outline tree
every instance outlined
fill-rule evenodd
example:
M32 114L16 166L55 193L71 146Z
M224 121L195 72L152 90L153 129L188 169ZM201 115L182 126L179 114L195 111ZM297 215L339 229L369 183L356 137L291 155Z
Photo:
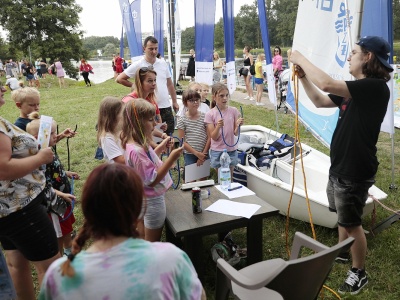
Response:
M78 72L76 68L71 62L71 60L77 61L82 57L87 56L87 51L82 48L82 32L76 28L80 25L79 18L79 13L83 10L80 6L76 4L74 0L2 0L2 12L0 15L0 24L8 32L8 36L10 49L14 49L22 51L27 58L29 47L35 57L49 58L51 62L57 57L63 62L63 66L69 76L75 77Z
M258 48L262 47L260 28L257 8L255 0L253 5L243 5L234 20L235 44L235 48L242 48L247 45L253 48Z
M103 55L106 56L112 56L112 54L120 53L119 52L119 47L118 47L111 43L108 43L103 49Z
M182 51L187 52L189 52L190 49L195 49L195 32L194 27L190 27L188 28L187 28L181 32L181 47Z

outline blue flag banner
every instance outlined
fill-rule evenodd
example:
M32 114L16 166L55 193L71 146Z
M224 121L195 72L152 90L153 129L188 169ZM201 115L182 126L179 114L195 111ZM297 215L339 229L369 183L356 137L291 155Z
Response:
M121 32L120 45L120 57L123 58L124 56L124 40L123 31L124 33L123 28L123 23L122 26Z
M143 53L141 45L137 43L135 29L132 16L131 7L128 0L120 0L119 2L123 21L127 38L131 57L141 56Z
M227 85L231 95L236 89L236 72L235 68L234 41L234 0L222 0L223 7L223 11L224 33L224 38L226 58L226 63Z
M196 81L212 84L213 72L213 60L215 16L216 0L195 0L194 4L195 4L194 10L195 14L195 48L196 58L195 71Z
M153 20L154 36L158 41L158 50L162 57L164 57L164 1L162 0L153 0L152 2L153 14Z
M131 16L133 21L135 32L136 39L137 43L138 44L140 49L142 49L142 41L141 22L141 0L133 0L131 4ZM142 50L141 53L139 54L142 54Z
M273 72L272 59L270 48L269 36L268 29L268 23L266 15L265 0L258 0L258 8L260 25L262 40L266 57L267 73L268 89L268 93L271 104L272 102L276 106L277 103L275 85L275 80Z

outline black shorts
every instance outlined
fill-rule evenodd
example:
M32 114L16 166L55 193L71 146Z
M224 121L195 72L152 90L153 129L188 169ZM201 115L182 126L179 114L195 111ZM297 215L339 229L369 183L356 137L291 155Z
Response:
M4 250L19 250L28 261L41 261L54 257L58 252L58 244L56 234L52 223L47 213L46 207L42 205L44 198L44 191L29 204L20 210L0 219L0 241Z

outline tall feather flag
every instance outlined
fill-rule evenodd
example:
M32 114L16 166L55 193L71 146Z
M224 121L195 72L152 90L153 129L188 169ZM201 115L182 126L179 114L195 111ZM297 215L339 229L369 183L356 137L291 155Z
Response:
M179 12L178 3L179 0L175 0L175 11L174 15L175 23L175 64L174 66L176 71L175 74L176 75L174 78L176 83L178 82L180 69L181 63L180 64L181 58L181 31L182 33L180 22L180 16Z
M141 44L142 46L142 41L141 22L141 0L133 0L131 4L131 17L133 21L134 26L137 45L139 45L139 48L142 49ZM142 51L139 53L142 54Z
M140 44L138 45L135 32L135 29L132 17L131 7L128 0L119 0L122 17L128 42L131 58L134 57L142 55L143 52Z
M224 38L226 58L226 64L227 84L230 95L236 90L236 78L234 50L234 0L223 0L222 5L223 3L223 11L224 33Z
M153 14L153 20L154 36L158 41L158 49L160 54L164 57L164 1L162 0L153 0L152 2Z
M121 31L120 46L120 57L124 57L124 40L123 31L124 33L123 28L123 23L122 25Z
M258 7L260 26L263 44L266 57L267 71L268 90L268 94L270 102L276 106L277 102L275 84L275 80L273 72L272 59L270 48L269 36L268 29L268 23L266 15L265 0L258 0Z
M216 0L195 0L195 47L196 57L195 70L196 82L203 82L212 85L213 69L213 58L214 38L215 16Z

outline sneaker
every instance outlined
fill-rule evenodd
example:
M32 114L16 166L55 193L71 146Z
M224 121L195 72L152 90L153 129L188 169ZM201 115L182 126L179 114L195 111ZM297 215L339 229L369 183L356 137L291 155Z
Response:
M350 260L350 253L348 252L342 252L344 253L340 253L335 259L335 262L338 263L345 264L349 262Z
M364 270L358 270L354 268L350 269L347 274L348 276L344 283L343 284L338 290L339 293L342 294L350 293L352 295L358 294L363 287L368 283L367 274Z
M254 98L252 97L251 96L249 100L251 101L254 101Z
M256 102L257 107L258 106L261 106L266 105L264 103L260 102Z
M247 96L243 99L246 100L250 99L250 96Z

